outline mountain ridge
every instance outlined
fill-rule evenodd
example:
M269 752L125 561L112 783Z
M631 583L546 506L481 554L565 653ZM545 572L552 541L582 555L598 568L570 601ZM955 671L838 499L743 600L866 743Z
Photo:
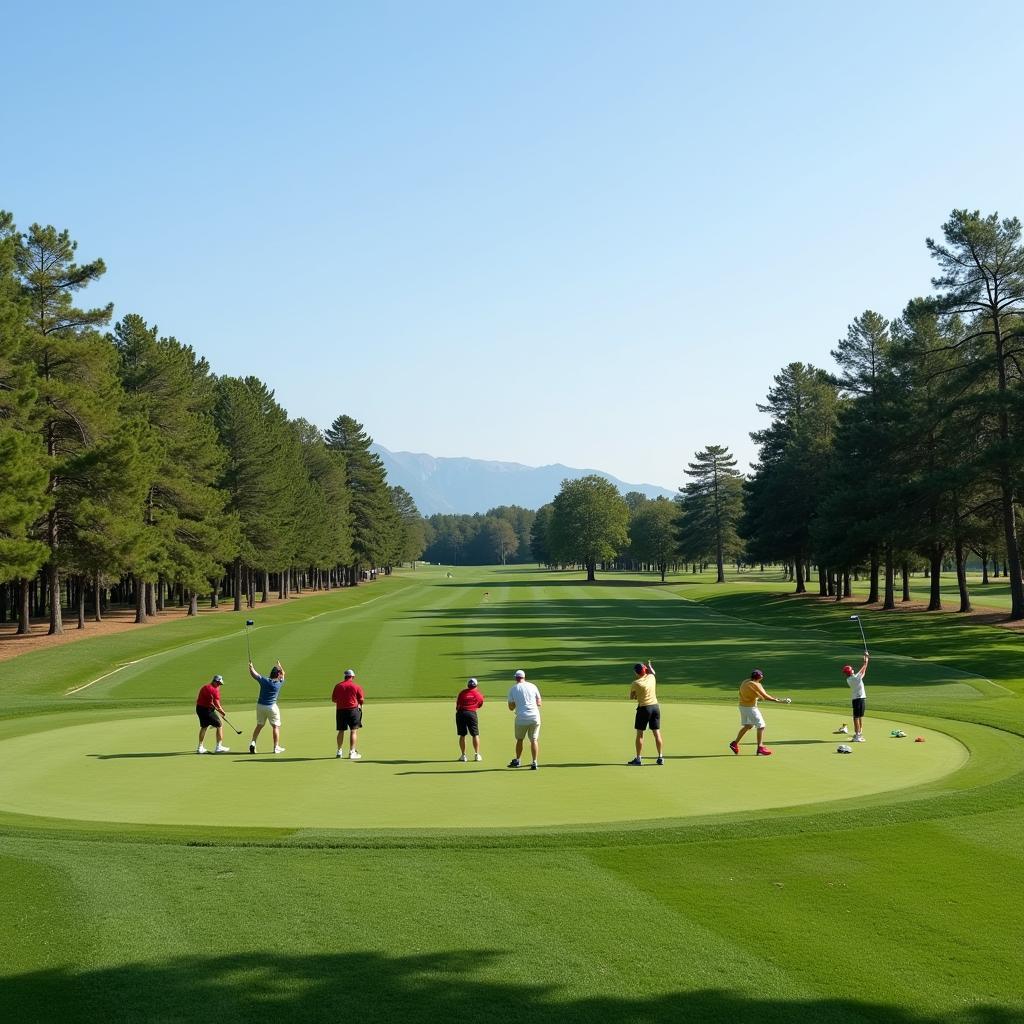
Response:
M436 457L428 454L403 451L393 452L375 443L371 449L382 459L390 484L402 486L412 495L421 514L428 516L439 513L454 514L474 514L501 505L515 505L535 509L552 500L558 492L564 479L576 479L588 475L597 475L613 483L621 492L638 491L650 498L661 496L674 497L674 492L654 484L634 484L625 482L602 470L577 468L558 463L535 467L519 463L456 457Z

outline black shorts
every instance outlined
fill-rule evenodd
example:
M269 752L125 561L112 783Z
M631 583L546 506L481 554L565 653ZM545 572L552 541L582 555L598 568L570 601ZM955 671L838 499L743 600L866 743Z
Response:
M219 728L222 723L216 711L211 707L197 706L196 711L201 727L210 727Z
M476 711L464 710L457 710L455 716L456 727L458 736L463 737L467 735L474 737L479 736L479 731L478 716Z
M355 708L347 709L336 708L336 725L337 731L342 732L349 730L355 730L360 728L362 724L362 710L359 706Z
M635 724L635 729L640 732L645 731L648 727L652 730L660 730L661 726L660 713L660 706L657 704L639 707L636 709Z
M852 698L852 713L854 718L863 718L866 710L866 698Z

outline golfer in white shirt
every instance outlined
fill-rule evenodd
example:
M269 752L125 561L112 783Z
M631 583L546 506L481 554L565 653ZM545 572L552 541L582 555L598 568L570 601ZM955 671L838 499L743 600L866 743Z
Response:
M508 693L508 708L515 713L515 756L507 767L516 768L521 767L521 758L525 739L529 737L532 757L531 770L538 770L539 733L541 723L540 710L542 699L538 688L527 680L524 670L517 670L514 675L515 684Z

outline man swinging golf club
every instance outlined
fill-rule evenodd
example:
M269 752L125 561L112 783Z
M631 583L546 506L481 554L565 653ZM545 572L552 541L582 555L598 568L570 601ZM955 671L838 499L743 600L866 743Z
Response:
M645 663L635 663L634 668L635 677L629 692L629 699L637 701L634 725L636 734L635 741L636 757L626 764L632 766L642 766L642 752L645 732L649 727L656 743L658 765L664 765L663 744L661 729L660 709L656 694L656 676L650 659Z
M734 754L740 754L739 744L746 733L752 728L756 728L757 742L756 755L767 756L774 753L763 744L765 722L757 706L758 699L788 704L792 702L790 698L777 698L767 693L761 684L764 674L759 668L751 672L750 678L741 683L739 689L739 707L741 726L736 738L728 745Z
M285 681L285 673L279 660L271 670L268 678L260 675L250 660L248 667L251 677L259 683L260 690L256 706L256 724L249 747L249 754L256 754L257 737L268 722L271 726L274 746L273 753L278 754L285 752L285 748L280 745L280 730L281 720L277 702L277 696Z
M216 737L215 753L227 753L231 749L223 745L223 724L217 714L226 715L220 699L220 688L223 682L222 676L218 674L213 677L210 683L204 685L199 691L196 702L196 712L200 725L196 754L204 754L208 752L204 745L204 741L208 728L214 728Z
M851 690L851 696L854 731L853 742L864 742L863 731L863 721L866 709L866 691L864 683L864 677L868 668L869 654L865 649L862 665L859 671L854 671L851 665L844 665L842 671Z

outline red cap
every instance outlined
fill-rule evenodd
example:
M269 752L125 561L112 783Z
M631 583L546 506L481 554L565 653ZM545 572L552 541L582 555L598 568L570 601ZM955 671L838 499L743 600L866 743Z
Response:
M841 671L844 675L849 676L854 674L854 669L849 665L844 665Z

